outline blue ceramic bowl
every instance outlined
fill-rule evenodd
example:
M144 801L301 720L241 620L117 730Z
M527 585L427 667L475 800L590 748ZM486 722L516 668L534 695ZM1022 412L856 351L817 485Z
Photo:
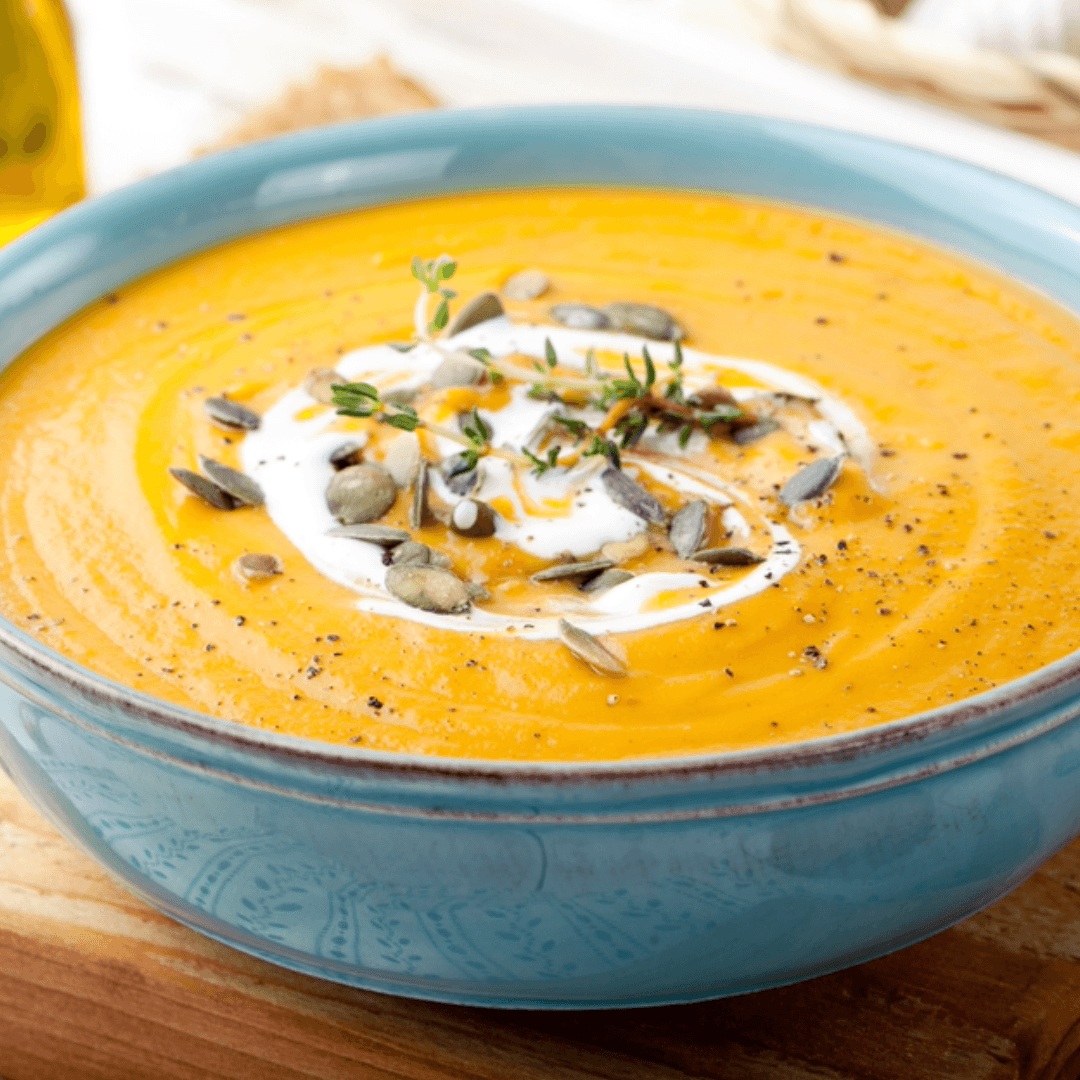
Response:
M659 1004L739 993L807 978L905 946L970 914L1012 888L1080 830L1080 660L1072 657L982 697L863 732L782 748L666 762L529 766L396 756L269 735L161 703L82 669L0 620L0 757L20 788L66 835L149 903L202 933L279 964L349 984L404 995L483 1005L560 1008ZM703 112L589 107L434 113L310 132L207 159L70 210L0 253L0 363L104 292L184 255L240 235L345 209L455 191L580 184L732 192L814 206L904 230L995 266L1075 309L1080 306L1080 211L1034 189L968 165L881 141L798 125Z

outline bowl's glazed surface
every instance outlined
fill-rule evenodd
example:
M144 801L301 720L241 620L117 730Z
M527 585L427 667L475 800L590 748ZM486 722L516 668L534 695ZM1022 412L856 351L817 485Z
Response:
M902 946L954 922L1003 894L1080 830L1080 663L1072 657L987 695L896 724L794 747L664 763L520 766L390 756L265 734L164 705L79 668L0 620L0 759L22 789L69 837L149 902L189 925L246 951L312 974L389 992L465 1003L528 1007L584 1007L654 1004L743 992L815 975ZM1080 308L1080 210L1004 178L901 146L795 125L707 113L630 109L574 108L431 114L311 132L209 159L73 209L0 253L0 364L85 304L138 275L228 238L336 211L454 191L580 184L723 191L810 205L904 230L992 265L1074 309Z

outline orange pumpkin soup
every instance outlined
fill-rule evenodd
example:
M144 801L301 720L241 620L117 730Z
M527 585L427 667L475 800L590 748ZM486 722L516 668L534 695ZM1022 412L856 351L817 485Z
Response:
M1079 647L1080 518L1072 494L1080 436L1080 328L1071 316L1000 277L915 241L816 213L720 197L654 192L536 191L460 196L376 209L279 229L190 257L95 303L31 349L0 376L0 611L48 645L100 674L168 701L255 727L380 750L484 759L604 760L681 755L786 743L863 728L973 696L1062 657Z

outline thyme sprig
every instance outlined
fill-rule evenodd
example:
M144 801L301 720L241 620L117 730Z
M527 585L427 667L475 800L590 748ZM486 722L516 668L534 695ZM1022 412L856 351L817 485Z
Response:
M368 383L359 382L334 385L331 389L332 401L340 415L362 418L372 418L404 431L412 432L420 428L464 446L463 456L468 463L468 468L475 468L480 457L490 454L503 457L518 464L529 464L527 457L489 445L492 431L479 415L475 406L469 419L459 432L421 417L412 406L382 400L378 388Z
M695 430L714 438L719 429L753 423L757 419L742 409L727 392L717 388L708 395L688 395L684 385L684 358L680 343L676 340L666 379L662 380L647 346L643 347L639 368L626 353L623 358L624 375L602 370L593 349L587 351L583 372L561 373L558 353L550 338L544 340L543 357L531 357L532 371L507 358L495 359L485 347L463 351L450 348L436 336L450 324L450 303L458 294L445 284L453 278L459 265L449 254L428 260L415 256L410 268L420 290L414 311L415 333L410 341L392 345L403 353L423 342L447 358L469 357L483 365L489 383L517 382L529 386L528 394L584 409L595 408L604 414L598 423L559 415L550 418L573 438L574 447L565 462L571 464L579 457L604 456L615 468L621 468L621 452L633 448L654 421L658 431L677 430L680 447L686 447ZM342 415L373 418L407 432L422 428L464 446L463 463L473 469L483 455L496 454L530 470L538 477L563 464L563 446L555 445L540 454L524 446L518 452L491 446L492 432L475 407L459 432L424 419L412 406L383 401L376 386L360 382L332 387L333 402Z

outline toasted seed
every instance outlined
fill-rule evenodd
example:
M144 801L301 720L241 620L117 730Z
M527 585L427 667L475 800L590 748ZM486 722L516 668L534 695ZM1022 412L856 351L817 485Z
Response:
M771 418L763 418L750 425L736 429L731 433L731 437L738 445L746 445L758 440L780 429L782 424Z
M502 293L508 300L517 301L530 301L538 298L548 291L551 283L549 276L543 271L538 269L527 269L513 275L502 285Z
M381 395L381 400L385 403L401 405L408 405L418 396L419 392L418 388L412 388L401 387L389 390Z
M246 553L235 560L233 564L233 570L237 577L245 581L266 579L283 573L284 566L281 560L272 554L254 553Z
M484 292L474 297L463 306L450 322L446 329L446 335L450 337L474 326L505 314L503 306L498 296L493 292Z
M606 570L582 583L580 587L581 591L589 593L605 591L626 581L633 579L636 575L630 571L614 568Z
M328 460L332 467L338 471L352 465L362 464L362 445L354 441L350 441L343 444L331 452Z
M432 388L443 389L458 386L476 385L483 378L486 368L478 361L468 356L450 356L443 360L432 373L430 381Z
M496 514L491 506L479 500L471 499L464 499L453 507L450 526L453 531L466 537L479 538L492 536L496 528Z
M231 430L257 430L261 423L261 417L253 411L221 396L205 399L204 408L209 418L218 424Z
M626 541L618 542L612 541L603 545L600 550L601 557L610 559L616 566L644 554L649 548L649 539L647 534L642 532Z
M491 600L492 596L488 589L481 584L466 580L465 584L470 600L474 602L486 602Z
M452 565L450 557L444 552L434 549L429 549L428 563L432 566L444 569L450 569Z
M704 538L708 505L703 500L694 500L683 507L673 516L669 530L669 538L678 556L683 559L689 558L698 548Z
M332 514L343 524L347 525L367 523L378 519L392 507L396 498L397 489L389 473L380 465L369 463L346 467L334 475L326 491L327 504Z
M468 591L463 581L447 570L424 565L396 565L389 568L386 575L386 585L391 594L410 606L435 613L458 613L468 609L470 602Z
M450 491L459 496L466 496L475 488L479 479L479 468L469 468L467 459L464 454L457 454L445 461L441 468L444 479Z
M265 500L263 491L256 481L240 472L202 455L199 455L200 466L213 483L224 490L239 503L251 506L262 506Z
M431 549L425 544L413 540L409 540L395 547L390 554L391 563L395 565L427 565L430 561Z
M615 502L646 521L658 524L665 524L667 519L665 511L657 499L643 487L620 470L608 465L601 475L601 480L607 492Z
M379 545L385 548L391 548L411 540L410 534L405 530L374 524L351 524L334 527L328 531L326 535L363 541Z
M742 407L734 396L727 388L720 386L702 388L689 396L688 403L696 407L711 410L726 406L736 408Z
M764 561L763 557L747 549L746 548L711 548L695 551L691 557L694 561L701 562L711 565L736 566L746 566L758 564Z
M390 474L399 488L407 488L412 485L420 465L421 455L419 439L415 432L402 432L389 443L383 459L383 464Z
M423 528L429 516L428 495L429 486L428 467L427 462L421 458L413 485L413 497L410 505L409 516L409 525L414 528Z
M779 494L780 501L789 508L802 502L820 497L833 485L841 473L846 455L841 454L831 458L820 459L803 468L785 483Z
M306 377L303 386L304 391L318 402L325 404L332 404L333 400L332 389L333 385L344 385L348 380L333 368L317 367L311 370Z
M538 583L553 581L573 579L584 579L598 574L613 567L614 563L610 559L601 558L587 561L558 564L544 569L532 575L531 580Z
M674 318L662 309L649 305L625 302L608 304L603 309L608 318L613 329L636 334L657 340L672 341L680 340L686 336L684 330Z
M574 626L564 619L559 619L558 624L559 638L574 656L586 663L595 673L612 677L623 677L627 674L624 664L598 641L594 636L579 628Z
M170 474L190 491L197 495L210 505L217 509L229 511L236 509L238 503L231 495L217 484L196 473L189 470L178 468L169 468Z
M577 303L566 303L553 306L550 310L551 317L556 321L569 328L587 330L608 329L610 325L610 320L604 312L588 305Z

